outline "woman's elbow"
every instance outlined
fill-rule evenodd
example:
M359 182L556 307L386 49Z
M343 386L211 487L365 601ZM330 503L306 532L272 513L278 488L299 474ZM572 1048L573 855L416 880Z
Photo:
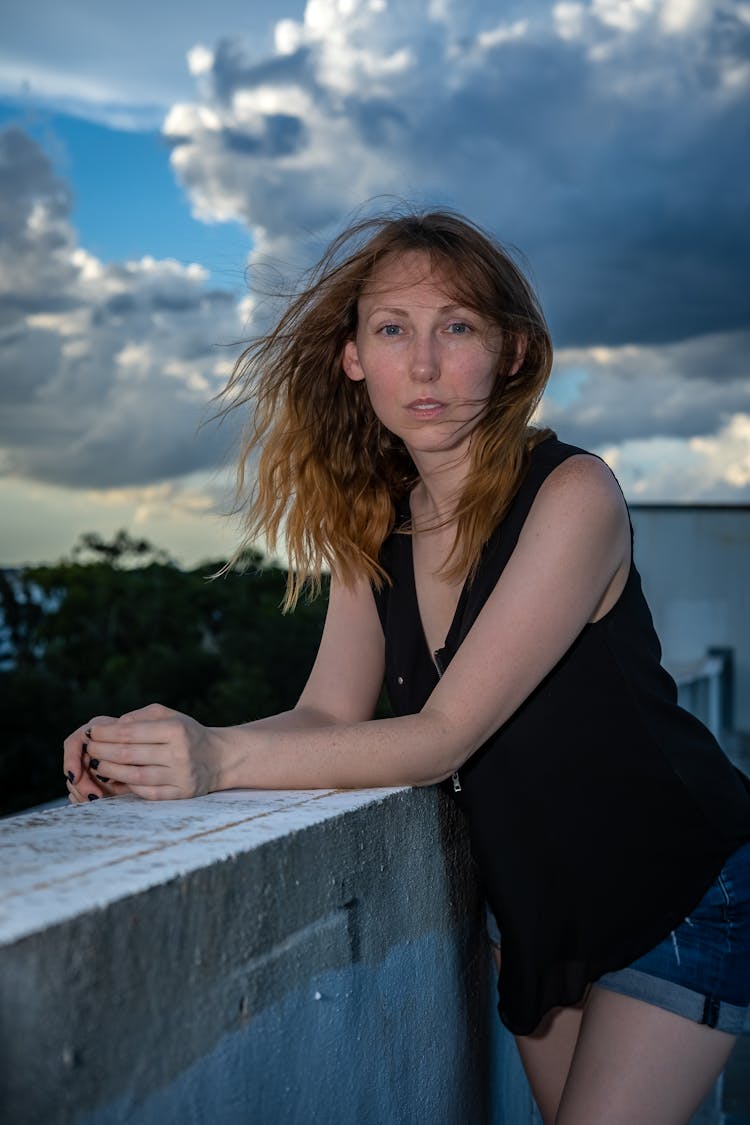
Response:
M427 718L432 728L428 735L431 742L430 753L425 764L424 776L413 783L418 786L426 786L438 784L450 778L460 769L476 748L467 731L457 728L446 713L426 707L421 713L423 717Z

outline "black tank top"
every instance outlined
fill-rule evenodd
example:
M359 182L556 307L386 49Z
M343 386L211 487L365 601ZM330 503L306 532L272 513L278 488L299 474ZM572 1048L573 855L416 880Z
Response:
M516 1034L531 1033L549 1008L578 1003L588 984L606 972L622 968L664 939L693 909L732 851L750 836L750 782L730 763L711 734L695 717L678 707L676 685L660 664L661 650L634 564L617 604L599 621L585 626L566 654L511 717L461 768L457 779L444 783L466 814L474 854L502 934L499 1013L505 1025ZM570 456L586 452L548 437L531 451L529 468L505 518L486 543L474 581L464 587L442 651L429 653L419 617L413 568L411 535L394 532L383 546L381 561L393 582L375 595L386 643L386 683L395 714L419 712L438 681L437 665L447 667L503 572L537 493L549 473ZM398 527L408 522L408 501L399 514Z

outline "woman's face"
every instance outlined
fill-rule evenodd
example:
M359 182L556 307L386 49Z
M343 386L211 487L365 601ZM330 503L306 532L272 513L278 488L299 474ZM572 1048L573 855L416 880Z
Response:
M454 452L467 445L471 433L484 410L494 384L500 360L500 330L474 311L456 304L444 275L433 271L429 255L416 250L386 259L373 274L358 301L358 325L355 339L346 343L343 360L345 374L354 381L365 381L372 407L383 425L402 440L417 462L421 453Z

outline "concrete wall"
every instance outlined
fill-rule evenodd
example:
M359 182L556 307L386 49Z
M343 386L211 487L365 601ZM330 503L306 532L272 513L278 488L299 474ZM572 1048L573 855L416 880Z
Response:
M476 885L462 825L442 794L433 789L334 793L232 793L157 805L124 798L25 814L0 822L0 1087L0 1120L6 1125L172 1125L240 1125L400 1125L532 1124L536 1118L511 1040L497 1019Z
M734 649L735 661L734 693L736 726L750 732L750 507L633 505L631 511L635 535L635 558L663 645L665 665L677 671L703 657L709 648L727 646Z

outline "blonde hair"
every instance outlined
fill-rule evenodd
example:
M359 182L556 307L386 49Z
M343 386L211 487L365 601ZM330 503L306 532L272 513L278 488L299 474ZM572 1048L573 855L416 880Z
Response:
M325 564L347 585L364 575L378 587L387 576L377 561L383 542L395 527L395 505L417 483L417 473L403 442L382 426L370 405L365 384L347 379L341 366L345 344L356 336L358 300L375 269L387 257L420 251L450 287L452 299L499 327L502 343L493 390L471 436L469 471L455 508L456 540L444 570L449 579L474 574L484 543L505 514L525 471L529 451L545 434L529 429L529 422L549 376L553 346L534 291L510 256L489 234L453 211L436 211L371 217L354 223L335 239L273 329L250 343L239 358L223 395L227 411L249 403L253 407L243 441L237 477L237 507L245 510L245 537L233 560L263 535L270 552L284 539L290 564L285 609L293 607L306 583L317 593ZM256 485L247 488L247 461L260 448Z

